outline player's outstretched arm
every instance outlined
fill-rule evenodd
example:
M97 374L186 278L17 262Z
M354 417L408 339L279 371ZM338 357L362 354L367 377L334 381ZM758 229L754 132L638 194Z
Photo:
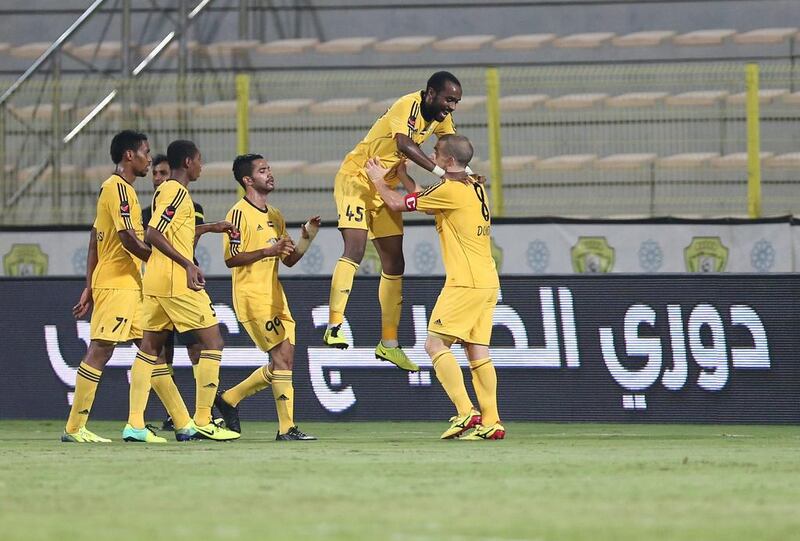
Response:
M97 230L93 227L90 233L90 237L89 246L87 252L86 279L86 283L78 302L73 308L73 316L77 319L84 317L90 310L93 302L92 289L92 278L98 262L97 243Z
M160 251L165 255L183 267L187 273L187 287L194 290L202 290L205 285L205 280L201 269L192 262L181 255L158 229L148 226L145 236L145 241Z
M389 170L384 167L378 159L373 157L368 160L365 167L368 175L375 186L378 193L385 203L387 207L393 211L402 212L413 210L406 208L403 197L387 185L385 181L385 177Z
M290 238L285 237L280 239L275 243L267 247L252 251L246 252L240 252L229 258L225 262L227 267L232 268L251 264L257 261L270 257L288 257L294 252L295 248L294 244Z
M399 163L396 169L397 176L407 193L414 193L422 191L423 187L416 182L408 173L405 159Z
M135 231L131 229L118 231L118 235L121 243L127 251L136 257L146 262L149 258L151 254L151 247L149 246L137 236Z
M290 254L282 259L283 263L289 267L294 266L303 256L310 246L317 234L321 225L321 217L317 215L310 218L306 223L301 226L301 236L294 251Z
M195 226L195 245L199 237L206 233L212 232L213 233L226 233L230 234L238 232L235 226L230 222L226 220L215 222L205 223Z

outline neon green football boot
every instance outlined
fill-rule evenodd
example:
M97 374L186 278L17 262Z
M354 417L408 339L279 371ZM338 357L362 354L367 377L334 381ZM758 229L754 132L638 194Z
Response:
M481 413L474 409L464 416L454 416L450 418L450 427L441 435L441 439L450 439L458 437L469 429L480 425L481 419Z
M344 337L340 335L341 324L325 330L323 338L323 343L328 346L339 349L347 349L349 345Z
M156 443L166 443L167 439L156 435L152 428L148 426L142 429L137 429L128 424L126 424L122 434L124 441L129 442Z
M61 437L61 442L82 443L111 443L112 440L102 437L90 431L84 427L80 427L76 433L70 433L64 432Z
M375 349L375 357L381 360L389 362L395 365L400 369L411 372L416 372L420 369L418 365L410 360L400 347L386 347L381 340Z
M484 426L480 425L476 426L474 430L460 439L468 441L491 440L500 440L505 438L505 427L499 423L495 423L494 425L488 426Z
M192 439L205 439L217 441L230 441L240 438L241 434L224 427L212 420L208 425L200 426L195 424L194 427L195 432L192 436Z

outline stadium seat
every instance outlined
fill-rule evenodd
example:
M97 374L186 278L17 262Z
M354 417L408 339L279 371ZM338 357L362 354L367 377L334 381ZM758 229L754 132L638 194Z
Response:
M526 34L516 35L494 41L492 45L495 49L502 50L516 51L521 50L533 50L553 41L557 35L550 33L542 33L540 34Z
M192 113L196 108L200 106L200 103L196 101L190 101L188 102L161 102L153 104L144 108L144 116L151 118L161 118L174 119L178 117L181 109L185 110L187 114Z
M378 40L373 37L351 37L347 38L341 38L319 43L314 47L317 52L329 54L354 54L362 52L366 48L374 43Z
M16 58L27 59L31 60L36 59L42 55L50 46L52 42L34 42L11 47L7 53ZM69 43L67 43L62 47L66 50L71 50L73 46Z
M211 43L206 46L206 50L209 55L218 56L216 57L245 53L255 50L261 43L257 40L229 40Z
M541 160L535 163L535 169L540 170L572 170L583 169L596 160L597 156L594 154L569 154L563 155L555 156Z
M203 117L207 118L222 117L235 118L237 107L237 100L222 100L199 105L193 111L193 115L197 117ZM250 100L250 106L253 107L258 103L254 100Z
M495 35L483 35L477 34L473 35L455 36L437 41L432 44L433 48L439 51L455 52L474 51L495 40Z
M386 53L404 53L417 52L434 42L437 38L434 36L404 36L402 37L397 37L374 43L373 47L375 51Z
M100 113L101 116L118 117L122 114L122 102L116 101L107 105ZM85 117L98 105L95 103L87 106L82 106L76 109L76 116L80 119ZM130 103L130 109L131 113L136 114L141 111L141 105L134 103Z
M676 31L660 30L654 30L650 31L641 31L615 37L611 40L612 44L619 47L651 47L660 45L665 41L675 36Z
M542 94L523 94L519 95L510 95L499 98L499 106L501 111L505 112L522 111L531 109L545 102L549 99L549 96Z
M680 153L658 159L656 162L659 167L668 168L694 168L703 166L708 164L711 159L719 157L721 154L714 152L693 152L691 153Z
M37 106L31 105L14 108L15 114L24 119L35 119L39 120L52 118L53 112L53 107L52 103L42 103ZM60 106L62 116L68 114L73 110L73 105L65 103Z
M371 100L367 98L337 98L315 103L309 107L310 112L314 114L350 114L366 108Z
M747 168L748 154L747 152L738 152L712 158L709 160L709 164L713 167L720 169L739 168ZM775 154L771 152L760 152L760 158L762 162Z
M764 28L736 34L733 38L734 42L740 44L778 44L783 43L796 36L798 32L798 27L791 27L789 28Z
M604 101L607 106L620 108L627 107L640 107L653 106L662 101L668 96L668 92L632 92L610 97Z
M341 160L329 160L331 161L326 161L308 164L302 167L301 172L306 175L313 176L326 176L335 175L338 171L341 165Z
M673 106L710 106L715 105L721 100L728 96L729 92L722 90L706 90L702 91L691 91L665 97L665 104Z
M549 109L576 109L592 107L606 99L609 95L601 93L583 93L581 94L570 94L550 99L545 102L545 107Z
M307 51L319 44L319 40L315 38L297 38L293 39L283 39L271 41L260 45L256 48L256 52L260 54L299 54Z
M367 108L368 111L375 114L382 114L397 101L397 98L390 98L371 102Z
M677 45L686 46L703 46L720 45L728 38L734 35L736 31L732 29L709 29L707 30L698 30L678 35L673 37L673 43Z
M759 89L758 95L759 97L759 103L764 104L768 104L785 95L789 94L789 89ZM745 91L740 93L733 94L726 97L726 102L730 104L745 104L747 95Z
M613 38L616 34L612 32L590 32L588 33L578 33L556 38L552 43L555 47L562 48L597 48L604 44Z
M298 160L274 161L270 160L269 163L272 173L276 175L286 175L300 171L304 167L308 165L308 162ZM266 159L269 159L268 155Z
M295 114L304 110L315 102L311 99L298 98L294 99L288 99L272 100L256 104L251 110L256 114Z
M800 169L800 152L794 152L777 155L764 160L763 165L768 168L789 169Z
M171 58L177 56L179 51L179 42L176 40L170 43L160 54L160 58ZM150 54L160 42L154 42L142 46L139 48L140 56L143 58ZM189 40L187 43L187 51L191 53L197 52L204 47L195 40Z
M501 168L505 171L518 171L532 168L539 158L534 155L517 155L515 156L503 156L501 159ZM486 169L489 170L490 166L490 162L486 161Z
M486 96L464 96L458 104L457 109L458 112L463 112L470 111L476 108L480 107L484 105L486 101Z
M796 105L800 104L800 92L793 92L792 93L784 94L781 98L781 102L792 105Z
M70 51L71 54L85 61L90 61L93 59L109 59L121 57L122 47L121 41L104 41L99 43L95 42L73 47ZM135 51L136 45L131 43L131 48Z
M653 163L658 156L654 153L622 153L607 156L594 162L593 167L599 169L635 169Z

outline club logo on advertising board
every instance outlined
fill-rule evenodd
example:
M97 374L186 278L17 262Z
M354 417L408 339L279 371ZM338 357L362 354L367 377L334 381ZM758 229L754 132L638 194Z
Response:
M693 237L692 241L684 250L684 255L687 272L701 273L724 272L728 261L729 249L724 245L719 237Z
M613 268L615 260L615 249L611 247L605 237L579 237L577 242L571 249L571 254L572 264L574 272L582 274L589 274L606 273L610 272Z

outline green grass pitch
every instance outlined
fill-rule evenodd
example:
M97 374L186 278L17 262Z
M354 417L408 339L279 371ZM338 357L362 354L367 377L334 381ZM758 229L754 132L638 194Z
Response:
M275 423L245 423L243 439L233 443L189 442L156 446L140 444L77 445L58 442L63 421L1 421L0 426L0 538L8 541L20 539L203 540L229 539L416 540L786 540L800 537L800 430L792 427L507 423L508 439L501 442L438 441L446 422L304 423L301 428L320 437L318 442L274 442ZM92 422L89 427L102 435L119 438L120 423Z

